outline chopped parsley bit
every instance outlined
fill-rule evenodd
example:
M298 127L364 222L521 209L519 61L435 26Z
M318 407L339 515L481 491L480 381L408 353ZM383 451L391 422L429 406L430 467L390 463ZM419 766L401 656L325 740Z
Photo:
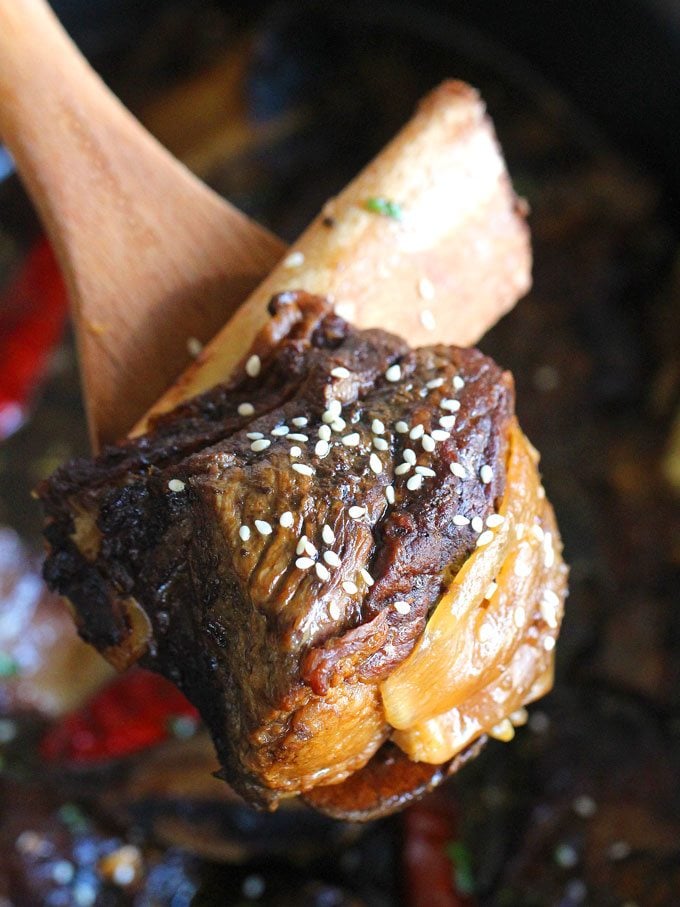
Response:
M16 676L19 672L19 666L15 659L6 653L0 651L0 679L8 679Z
M475 890L475 886L472 868L472 858L469 850L463 842L457 841L451 841L446 844L446 852L453 865L454 876L456 888L459 893L463 895L469 895L473 894Z
M403 210L400 204L392 200L381 197L369 197L365 203L365 208L370 212L374 213L397 220L401 220L403 216Z

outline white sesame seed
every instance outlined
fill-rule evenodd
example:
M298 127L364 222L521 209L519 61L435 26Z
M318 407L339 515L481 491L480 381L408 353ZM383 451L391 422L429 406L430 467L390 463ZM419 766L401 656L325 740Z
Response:
M415 475L410 477L407 481L406 486L408 490L413 491L418 490L422 487L423 479L422 475Z
M525 533L525 526L522 522L516 524L515 530L516 538L518 539L522 539Z
M280 516L279 521L281 527L286 528L291 528L294 523L294 517L291 511L286 511Z
M545 589L543 593L543 600L550 604L555 608L559 607L560 601L559 597L553 590L549 589Z
M435 450L436 444L435 440L429 435L425 434L422 438L421 442L423 449L427 452L432 452Z
M556 613L556 606L550 601L544 596L539 605L541 616L547 625L552 629L557 629L558 623Z
M494 537L494 533L490 530L486 530L478 537L476 545L478 547L482 547L488 544L492 541Z
M333 432L340 433L345 430L346 426L346 422L343 418L339 417L331 423L331 428Z
M341 612L338 604L334 601L329 603L328 610L329 615L333 620L337 620L341 617Z
M452 474L460 478L464 478L468 475L465 469L461 464L457 462L450 463L450 470Z
M452 523L458 526L464 526L469 525L470 521L467 517L458 514L453 517Z
M372 421L371 425L371 429L374 434L382 435L385 431L384 423L380 420L376 418Z
M515 732L513 725L508 718L505 718L489 730L489 735L503 742L508 742L514 738Z
M402 615L410 614L411 606L408 602L399 600L393 602L392 605L395 611Z
M290 440L301 442L306 442L309 440L308 435L300 433L289 433L287 437L289 441Z
M538 542L543 542L544 536L544 532L541 526L535 523L531 528L531 532Z
M350 373L348 369L342 366L338 366L331 370L331 376L340 379L345 379L350 377Z
M331 550L324 552L323 557L324 561L330 566L335 568L341 566L341 560L337 553Z
M369 587L373 586L375 581L369 572L365 568L361 568L360 573L365 582Z
M324 415L329 415L332 417L327 421L332 421L340 416L342 411L342 405L340 401L336 399L332 399L328 402L326 411Z
M318 553L316 548L310 540L305 536L304 546L303 549L303 553L310 557L315 558Z
M307 476L311 476L314 475L315 471L311 466L304 464L293 463L292 466L293 470L294 470L300 474Z
M397 433L404 434L409 431L409 426L404 420L400 420L395 423L395 430Z
M504 515L498 514L491 514L486 520L486 526L489 528L496 528L504 523L505 519Z
M543 646L546 652L552 651L555 647L556 642L554 637L548 636L543 637Z
M316 443L314 450L316 456L323 458L327 456L330 450L330 446L327 440L321 439Z
M382 473L383 468L382 463L380 459L375 453L371 453L369 460L369 465L372 471L376 474Z
M271 430L270 434L275 437L283 437L289 434L290 428L286 425L280 425L275 427L275 428Z
M451 437L450 432L446 431L442 429L434 429L431 433L431 437L437 442L441 442L446 440Z
M326 567L321 562L315 562L315 571L318 578L322 581L326 581L330 579L330 573Z
M411 465L415 465L417 461L415 451L409 448L405 448L403 452L403 460L407 463Z
M314 565L314 561L308 557L299 557L295 562L296 567L301 570L306 570L310 568Z
M345 581L341 584L344 591L351 595L358 593L358 588L356 584L351 581Z
M498 588L498 584L496 581L492 581L487 587L484 598L485 597L486 600L490 600L496 592Z
M429 389L436 389L440 387L444 384L444 379L440 377L429 380L426 383L426 387Z
M552 539L551 533L545 532L543 545L544 549L544 566L548 569L553 566L555 558L555 553L552 544L551 537Z
M408 473L412 468L412 464L408 463L409 462L405 462L398 465L395 469L395 475L403 475Z
M322 538L324 542L328 545L332 545L335 540L335 534L332 528L328 524L324 524L322 531Z
M532 568L531 564L521 560L517 560L514 565L513 571L516 576L522 578L526 578L530 576L532 572Z
M305 255L300 251L293 251L284 258L283 266L288 269L294 269L299 267L305 262Z
M294 417L291 421L294 426L299 427L305 427L308 423L308 418L303 416L304 417Z
M242 541L246 542L250 539L251 533L250 528L246 525L241 525L239 529L239 535Z
M251 403L245 402L239 405L237 409L238 414L244 417L252 416L255 411L254 407Z
M385 496L389 504L392 505L395 503L395 491L393 486L390 485L385 488Z
M302 452L301 447L294 445L289 449L289 454L291 458L297 458L301 456Z
M455 413L459 410L461 405L459 401L454 399L447 399L442 400L440 404L441 408L451 413Z
M188 354L193 358L197 358L202 351L203 345L199 339L195 337L188 337L186 342L186 346Z
M398 382L401 378L401 368L399 364L394 364L388 368L385 372L385 379L391 383Z
M430 309L423 309L420 313L420 321L422 325L426 330L433 331L436 329L436 321L435 317L433 313Z
M245 366L245 371L249 377L256 377L260 374L261 368L261 361L259 355L253 354L248 359Z
M272 534L273 529L271 524L266 521L255 519L255 526L259 533L264 536Z
M432 300L435 295L435 289L432 281L425 276L422 276L418 282L418 293L423 300Z
M471 521L471 527L473 531L478 533L482 532L484 526L482 518L478 516L474 516Z
M318 429L318 437L322 440L326 441L330 441L331 437L331 429L329 425L325 424Z
M493 477L493 472L492 468L488 464L484 464L480 469L479 473L482 483L488 484L492 481Z
M545 490L543 486L539 486L537 490L537 497L540 499L544 499L546 494Z
M271 445L271 441L267 439L259 439L252 442L251 447L252 452L260 452L266 449Z
M523 707L521 707L510 713L509 718L514 727L519 727L527 724L529 717L527 709Z
M521 628L524 626L526 619L526 612L524 608L520 606L515 609L513 613L513 619L514 623L517 628Z
M247 433L247 438L251 440L256 440L261 439L265 436L262 432L252 431Z
M426 477L436 477L436 472L430 468L422 466L415 466L415 472L420 475Z
M366 515L366 509L364 506L354 505L349 508L348 513L351 519L360 519Z
M304 533L300 538L297 544L296 549L296 554L300 555L304 554L307 542L307 537Z
M465 383L463 379L459 376L454 376L452 383L454 387L458 390L460 390L464 387Z
M343 436L342 441L343 445L350 447L358 446L360 442L360 435L356 432Z
M413 427L409 433L409 438L416 440L424 435L424 427L422 424L418 424Z
M481 643L488 642L492 638L493 634L493 629L491 625L488 621L484 621L480 626L477 633L478 638Z
M439 421L439 425L444 429L448 431L452 430L455 424L456 420L456 415L448 415L440 418Z
M376 449L381 451L385 451L389 449L389 445L387 441L383 438L377 437L373 437L373 445Z
M186 486L184 482L178 479L172 479L168 481L168 487L170 491L175 492L183 492Z

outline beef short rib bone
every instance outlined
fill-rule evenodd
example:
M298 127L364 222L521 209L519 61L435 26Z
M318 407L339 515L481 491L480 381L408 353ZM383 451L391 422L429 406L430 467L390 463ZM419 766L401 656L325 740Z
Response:
M501 735L508 715L549 685L552 647L561 616L564 585L559 539L537 477L535 458L515 424L512 377L476 350L437 346L412 350L401 340L380 330L358 331L338 316L324 299L290 291L272 299L270 319L235 378L157 418L148 434L106 450L97 459L67 464L38 489L48 514L46 579L70 600L80 633L120 669L137 660L171 678L199 708L215 742L224 777L251 803L272 808L282 798L338 785L366 767L390 738L412 757L426 763L446 762L487 731ZM431 647L432 675L422 680L423 649ZM421 683L422 707L412 693Z

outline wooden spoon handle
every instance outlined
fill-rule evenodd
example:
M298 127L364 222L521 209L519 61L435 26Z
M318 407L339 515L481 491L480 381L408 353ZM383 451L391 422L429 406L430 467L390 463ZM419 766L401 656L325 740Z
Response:
M171 156L136 121L89 67L43 0L0 0L0 136L13 156L21 176L45 224L61 264L72 301L88 417L94 445L121 437L187 364L186 340L192 336L204 342L219 328L282 254L283 244L210 191Z

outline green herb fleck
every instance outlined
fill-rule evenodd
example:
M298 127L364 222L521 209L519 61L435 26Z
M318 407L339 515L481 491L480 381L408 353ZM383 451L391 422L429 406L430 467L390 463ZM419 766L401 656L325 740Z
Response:
M19 672L19 666L15 659L6 653L0 651L0 679L7 679L16 676Z
M472 866L472 858L469 850L463 842L459 841L451 841L446 846L446 852L453 865L455 883L458 893L465 895L470 895L474 893L475 887Z
M400 204L392 200L381 197L369 197L365 203L365 207L368 211L397 220L401 220L403 216L403 210Z

